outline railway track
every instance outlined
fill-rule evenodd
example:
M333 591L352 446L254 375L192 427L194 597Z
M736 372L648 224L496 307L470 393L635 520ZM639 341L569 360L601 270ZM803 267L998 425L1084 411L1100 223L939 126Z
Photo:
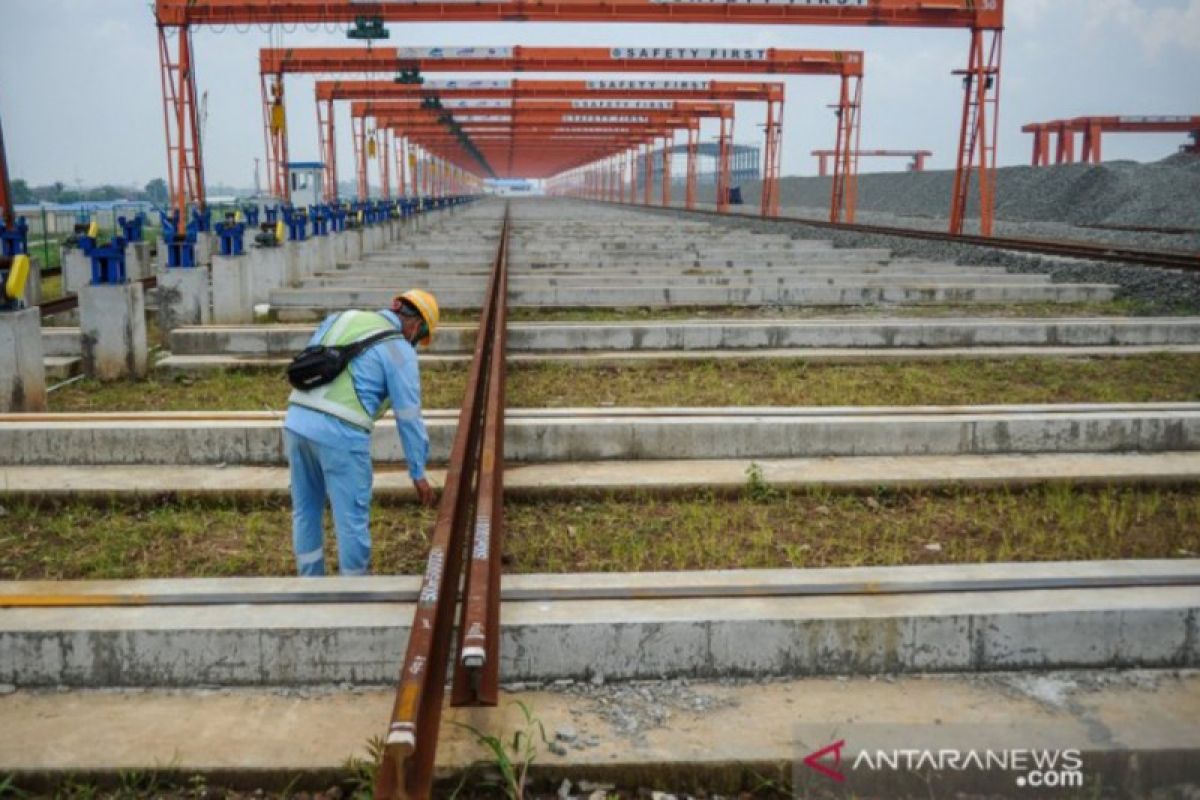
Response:
M509 208L506 202L498 247L484 298L475 350L420 590L376 784L375 798L428 798L431 794L449 654L461 582L464 576L452 699L454 705L496 705L498 692L499 654L500 557L504 530L502 493L505 350Z
M779 216L765 219L769 221L786 222L831 230L919 239L1045 255L1200 272L1200 253L1168 250L1149 250L1114 244L1033 238L990 237L902 227L832 222L807 218ZM755 214L698 209L674 208L670 210L723 218L731 217L762 222L764 218ZM642 203L615 203L633 208L649 208L661 210L661 207Z

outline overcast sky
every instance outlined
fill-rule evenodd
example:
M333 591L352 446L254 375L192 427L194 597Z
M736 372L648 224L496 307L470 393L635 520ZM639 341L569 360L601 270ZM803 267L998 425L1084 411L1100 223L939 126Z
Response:
M165 151L156 34L149 0L0 0L0 105L11 175L35 183L138 184L165 174ZM1031 144L1019 127L1030 121L1091 114L1200 114L1200 0L1008 0L1000 145L1001 164L1028 163ZM962 31L706 25L702 26L494 23L390 25L390 45L658 45L680 43L710 46L860 49L866 52L863 148L933 149L932 167L952 166L961 108L961 85L949 72L964 65L969 35ZM195 38L199 90L209 92L204 149L208 182L252 186L255 159L264 153L256 53L270 42L266 30L198 29ZM836 79L815 77L788 78L783 148L784 174L814 174L811 149L832 145L835 121L827 105L836 99ZM312 77L291 76L287 82L291 158L317 160ZM1120 135L1105 139L1105 157L1156 160L1174 152L1183 135ZM309 30L301 28L281 34L285 46L346 46L344 29ZM739 104L736 141L760 142L763 113L757 104ZM351 163L348 110L341 104L339 163ZM862 171L901 167L899 163L868 161Z

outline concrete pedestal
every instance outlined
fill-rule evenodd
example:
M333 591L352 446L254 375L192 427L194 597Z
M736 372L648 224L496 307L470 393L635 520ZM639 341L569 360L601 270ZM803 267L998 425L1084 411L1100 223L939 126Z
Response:
M332 235L326 235L313 237L314 257L310 273L315 272L332 270L336 268L336 262L334 256L334 241Z
M150 253L150 246L148 242L128 242L125 251L127 277L131 280L140 280L154 274L154 265Z
M211 293L207 267L191 268L168 268L158 274L158 317L160 330L164 335L179 326L207 324L211 322Z
M269 303L270 291L284 287L286 276L286 258L284 245L274 247L253 247L247 251L246 257L249 262L247 269L249 280L249 290L252 304Z
M43 294L42 280L43 281L40 262L35 258L31 257L30 262L30 273L24 289L23 297L24 301L27 306L34 306L41 302Z
M208 232L197 233L195 248L196 260L196 264L206 266L211 264L212 255L217 249L215 246L215 234Z
M42 339L39 310L35 308L26 308L15 311L0 311L0 413L25 413L46 411L46 389Z
M366 230L366 241L363 248L367 252L377 252L383 248L385 244L384 230L382 224L378 224L370 226Z
M249 324L254 322L254 303L250 270L251 260L249 255L235 256L223 256L218 254L212 257L212 321L216 324Z
M62 287L64 295L78 292L81 287L90 283L92 275L91 270L91 259L80 250L76 248L62 250Z
M342 242L342 252L338 259L341 263L353 264L361 260L363 251L363 233L362 229L349 229L344 231L340 234Z
M310 265L311 257L311 241L288 241L283 246L285 262L285 281L288 286L298 286L303 279L311 273Z
M143 288L140 283L85 285L79 289L79 299L82 361L84 373L90 377L103 381L145 377L149 366Z

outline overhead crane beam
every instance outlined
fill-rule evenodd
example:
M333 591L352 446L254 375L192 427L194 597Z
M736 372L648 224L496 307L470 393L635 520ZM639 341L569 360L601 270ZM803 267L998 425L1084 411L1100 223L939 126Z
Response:
M302 48L264 48L260 50L260 73L271 75L298 73L394 72L413 67L423 74L431 72L567 72L658 73L819 75L862 77L864 60L862 51L803 50L767 48L688 48L665 52L655 48L557 47L506 47Z
M516 79L468 80L444 80L432 79L420 84L404 84L373 80L319 80L314 87L317 101L344 100L391 100L420 99L424 97L490 99L506 100L516 98L521 100L586 98L591 99L637 100L784 101L785 84L779 82L637 79L566 80Z
M636 79L573 80L488 79L459 81L434 80L419 84L399 84L391 82L363 80L319 80L315 86L321 151L325 156L327 187L336 187L337 175L336 152L328 144L333 138L333 104L336 100L373 100L417 103L434 98L447 108L459 103L470 104L492 102L518 106L540 106L547 103L570 101L582 108L620 108L627 104L720 101L766 102L766 114L763 179L760 197L760 213L764 216L777 215L779 210L778 186L785 86L782 82ZM694 209L696 201L698 130L688 128L685 206Z
M858 141L864 59L861 51L812 50L763 48L694 48L690 49L519 47L312 48L266 48L260 51L260 72L274 76L275 85L282 86L284 75L294 73L394 73L405 68L421 72L513 72L530 71L764 74L837 76L842 81L837 113L838 149ZM765 215L778 209L777 186L783 98L763 83L728 81L723 90L766 99L773 107L768 109L766 173L760 205ZM847 151L834 162L835 181L831 192L830 221L854 221L856 206L856 162ZM327 104L324 116L331 119L333 98L352 94L349 88L372 82L329 81L317 96ZM713 81L678 81L672 92L696 91ZM632 81L561 81L566 86L613 84L619 87ZM409 91L393 90L387 93L429 96L429 90L415 88ZM501 81L482 81L497 92L504 86ZM273 163L268 151L268 169L283 170L282 163ZM727 195L718 193L718 208L727 206ZM732 136L732 125L721 133L722 142ZM722 187L719 175L718 190L728 191L728 175Z
M199 25L309 23L353 23L362 16L388 22L460 22L483 21L545 22L793 24L827 26L868 26L1002 29L1004 22L1004 0L837 0L801 0L787 4L767 1L724 3L707 0L557 0L553 3L535 4L510 0L482 0L470 3L432 0L413 2L346 0L156 0L156 12L159 23L176 26Z
M544 128L523 130L510 136L507 128L489 131L482 128L475 129L473 135L484 152L498 150L500 155L506 152L514 138L521 147L522 164L529 159L540 159L543 165L538 173L513 171L514 175L520 174L524 177L546 177L578 164L616 155L626 150L650 143L657 137L667 134L674 129L663 126L645 126L638 129L630 128L625 132L610 128L599 129L589 126L576 127L551 126ZM416 141L421 137L444 137L443 133L429 126L419 129L410 124L402 130ZM554 168L544 167L549 158L557 160Z
M480 143L488 133L507 138L509 164L514 163L524 133L538 133L538 126L553 126L557 130L581 129L589 132L622 131L644 127L655 130L654 136L672 142L677 128L689 130L689 140L694 141L694 132L700 118L716 117L722 122L722 152L728 155L734 109L731 103L701 103L679 104L671 111L653 111L581 113L566 103L560 103L558 108L498 109L481 109L484 113L476 114L470 109L462 109L457 116L463 129L471 132L472 139ZM389 102L358 101L351 105L351 117L356 120L368 115L374 116L378 125L395 127L406 133L417 127L436 127L447 111L426 109L413 105L399 105ZM727 184L728 160L727 156L720 159L719 171ZM664 204L669 202L669 169L664 174ZM510 165L507 176L516 177ZM694 162L690 162L688 172L694 172ZM664 145L664 153L669 151L669 146Z

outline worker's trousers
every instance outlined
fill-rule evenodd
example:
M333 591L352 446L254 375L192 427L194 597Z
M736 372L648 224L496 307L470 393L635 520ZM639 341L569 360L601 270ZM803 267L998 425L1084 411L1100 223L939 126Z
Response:
M301 576L320 576L325 574L323 516L327 496L331 504L338 547L339 573L344 576L364 575L368 573L371 550L369 524L372 484L371 454L322 445L288 430L284 430L290 467L290 481L293 510L293 543L298 571Z

